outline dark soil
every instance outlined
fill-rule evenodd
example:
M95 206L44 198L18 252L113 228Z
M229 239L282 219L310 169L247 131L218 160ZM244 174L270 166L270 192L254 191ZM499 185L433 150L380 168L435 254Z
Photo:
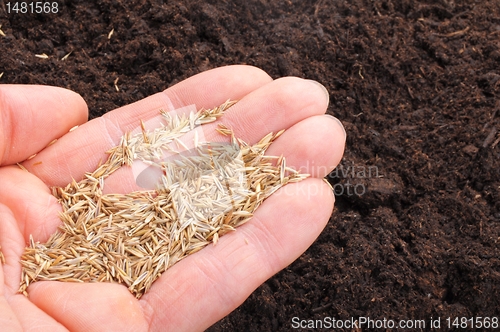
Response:
M347 148L342 165L328 177L337 192L337 206L327 227L313 246L298 260L257 289L241 307L212 327L209 331L289 331L292 327L292 317L307 319L366 317L373 319L424 319L428 331L430 319L441 318L441 331L447 330L446 317L500 317L500 2L496 0L411 0L227 1L92 1L59 1L59 12L55 14L8 14L5 1L0 9L1 36L0 83L22 83L55 85L74 90L85 98L94 117L162 90L183 79L207 69L229 64L242 63L258 66L275 77L291 75L318 80L331 92L329 112L344 121L348 134ZM34 57L46 53L49 59ZM66 61L59 60L71 52Z

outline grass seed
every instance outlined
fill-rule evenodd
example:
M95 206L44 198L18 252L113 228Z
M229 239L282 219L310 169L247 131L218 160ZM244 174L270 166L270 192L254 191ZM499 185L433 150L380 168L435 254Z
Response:
M35 243L32 237L21 258L22 274L19 292L24 294L31 283L42 280L53 280L71 282L114 282L126 285L131 293L140 298L167 269L184 258L211 243L216 244L222 236L247 222L264 200L281 187L287 183L300 181L308 176L286 166L285 157L264 156L266 149L283 131L276 134L270 133L252 147L234 135L231 129L221 125L216 129L220 134L231 136L231 143L200 142L195 135L195 147L187 153L177 152L172 146L188 150L182 136L200 126L216 120L236 102L228 101L218 107L182 115L172 115L160 110L164 124L148 132L141 121L142 132L134 135L127 133L122 137L120 144L109 150L107 161L99 165L94 172L87 173L79 183L74 180L65 187L54 187L51 192L59 201L63 210L60 216L62 223L57 233L53 234L45 244ZM103 194L102 189L108 176L121 167L129 167L135 160L140 160L161 170L161 176L156 189L132 192L127 194ZM164 158L165 150L174 153L174 157ZM3 256L0 251L0 261L4 262Z

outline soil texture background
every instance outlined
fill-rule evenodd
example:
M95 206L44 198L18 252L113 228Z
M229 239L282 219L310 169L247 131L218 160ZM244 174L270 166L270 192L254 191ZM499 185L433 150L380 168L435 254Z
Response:
M337 194L336 208L326 228L312 247L295 262L261 286L235 311L212 327L208 331L290 331L293 317L322 320L326 316L344 320L362 316L374 319L424 319L428 331L430 318L441 318L441 331L447 330L444 320L449 317L500 317L500 2L496 0L420 0L214 1L187 0L183 1L70 1L58 0L58 12L50 14L8 13L7 0L0 5L0 63L1 83L43 84L64 87L80 93L88 103L92 118L160 91L201 71L229 64L248 64L262 68L275 78L291 75L317 80L326 86L330 93L329 112L344 122L348 135L346 153L341 165L327 177Z

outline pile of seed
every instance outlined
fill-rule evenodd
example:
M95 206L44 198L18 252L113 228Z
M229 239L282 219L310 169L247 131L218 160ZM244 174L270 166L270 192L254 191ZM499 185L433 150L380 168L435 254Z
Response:
M43 280L78 282L114 282L124 284L138 298L148 291L154 282L164 271L183 258L198 251L210 243L216 244L220 236L245 223L264 200L285 184L299 181L307 177L286 166L284 157L264 156L266 149L282 132L267 135L257 144L250 146L234 136L231 130L221 125L216 131L231 137L231 143L216 143L198 142L197 127L214 121L235 103L229 101L218 107L182 115L174 115L161 111L163 123L159 128L147 131L141 121L142 131L135 135L127 134L123 136L119 145L108 151L109 158L92 173L86 173L84 179L79 182L73 181L64 188L54 187L51 191L61 204L63 211L60 215L63 225L45 244L35 243L32 238L21 259L23 269L20 291L26 295L26 289L33 282ZM135 159L161 170L161 175L155 190L138 191L127 194L103 194L105 179L122 166L131 166ZM180 138L188 132L194 133L194 147L186 152L187 146ZM165 159L166 151L171 157ZM182 153L179 147L186 147Z

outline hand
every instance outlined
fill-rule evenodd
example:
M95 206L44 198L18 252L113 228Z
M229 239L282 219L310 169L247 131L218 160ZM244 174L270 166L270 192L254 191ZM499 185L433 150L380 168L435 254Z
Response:
M135 103L117 109L87 123L87 106L80 96L66 89L42 86L2 85L0 90L0 244L6 263L0 266L0 324L2 330L73 331L202 331L235 309L263 282L288 265L306 250L321 232L333 210L334 198L332 190L322 180L342 158L346 136L339 122L332 117L324 115L328 104L327 93L319 84L297 78L272 79L261 70L246 66L231 66L211 70L192 77L162 92ZM122 135L136 127L141 120L147 120L158 114L159 109L169 110L193 104L199 109L217 106L228 99L240 100L219 120L234 131L236 136L251 144L255 143L267 133L287 129L268 149L268 155L284 155L288 165L313 176L303 181L287 185L266 200L247 224L220 238L216 246L211 245L179 262L164 273L153 285L148 293L138 300L122 285L110 283L79 283L44 281L34 283L28 288L29 298L18 293L21 273L20 258L31 234L35 241L45 242L61 223L57 215L61 208L50 192L50 186L64 186L74 178L79 180L85 172L94 170L108 149L118 144ZM67 133L74 125L81 125L77 130ZM29 172L22 169L15 164L20 162Z

